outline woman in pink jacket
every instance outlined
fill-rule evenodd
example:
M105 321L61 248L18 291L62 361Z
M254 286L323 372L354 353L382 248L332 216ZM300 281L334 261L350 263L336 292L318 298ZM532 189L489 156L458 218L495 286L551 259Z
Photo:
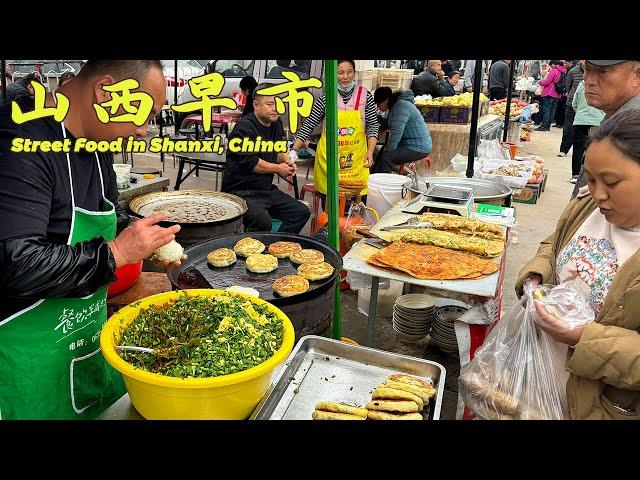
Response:
M562 60L551 60L552 67L544 78L538 84L543 87L541 95L542 97L541 109L542 113L542 120L541 125L535 130L540 131L549 131L551 123L555 116L555 112L558 100L562 96L556 89L557 83L561 83L561 76L567 72ZM564 84L566 85L566 80Z

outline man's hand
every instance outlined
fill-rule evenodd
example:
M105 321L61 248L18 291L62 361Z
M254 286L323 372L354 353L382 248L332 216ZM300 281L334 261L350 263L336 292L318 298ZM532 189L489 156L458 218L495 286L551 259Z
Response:
M443 70L440 70L436 72L437 76L441 79L444 78L445 74Z
M166 260L160 260L154 255L149 259L157 266L163 267L168 270L178 269L182 263L188 259L187 255L183 255L180 260L174 261L175 262L170 262Z
M279 163L276 167L276 172L280 177L285 178L289 177L296 173L297 167L295 163L291 162L285 162Z
M127 264L139 262L141 260L148 258L153 254L154 250L170 242L175 238L175 234L180 230L180 225L175 225L168 228L161 227L156 224L167 219L166 215L162 214L157 214L137 221L123 230L115 239L109 242L109 246L114 256L117 268Z
M539 274L533 273L528 277L528 279L529 283L533 286L537 286L541 284L542 280L542 278Z

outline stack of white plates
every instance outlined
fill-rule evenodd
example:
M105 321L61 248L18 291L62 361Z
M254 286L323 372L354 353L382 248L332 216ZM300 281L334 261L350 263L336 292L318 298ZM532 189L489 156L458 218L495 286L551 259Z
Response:
M406 341L413 342L417 342L426 336L429 332L435 310L436 300L431 296L424 294L407 294L397 298L393 308L393 328L400 338Z
M464 313L467 309L459 306L449 305L436 309L430 334L433 343L443 351L449 353L458 351L458 346L454 326L454 321Z

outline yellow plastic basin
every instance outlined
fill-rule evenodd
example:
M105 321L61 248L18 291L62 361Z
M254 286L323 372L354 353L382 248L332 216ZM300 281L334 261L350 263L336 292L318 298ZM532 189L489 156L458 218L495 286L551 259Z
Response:
M111 317L103 327L100 338L100 346L105 359L111 366L122 374L132 404L141 415L148 419L223 419L228 420L248 418L268 389L270 385L274 369L288 357L294 346L294 329L288 317L279 309L261 299L238 293L214 289L195 289L191 290L167 292L143 298L136 307L130 305L120 310ZM135 367L121 358L115 349L122 332L134 319L142 308L147 308L152 305L162 305L184 293L193 296L213 296L223 294L237 295L258 305L263 304L281 320L284 328L282 344L273 356L261 364L238 373L208 378L178 378L152 373Z

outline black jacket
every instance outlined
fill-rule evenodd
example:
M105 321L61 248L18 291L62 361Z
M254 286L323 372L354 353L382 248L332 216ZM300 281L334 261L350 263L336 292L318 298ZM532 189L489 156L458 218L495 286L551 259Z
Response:
M433 97L441 97L446 95L446 87L443 79L438 78L434 70L428 68L413 79L411 86L414 96L423 95L430 95Z
M18 154L9 152L12 138L21 137L44 140L57 138L60 125L51 118L36 120L17 126L10 119L10 105L0 107L0 197L2 201L0 209L4 223L0 237L0 320L32 304L36 300L43 298L86 296L115 280L115 261L107 243L101 238L83 242L70 247L66 243L69 200L46 192L60 192L59 184L65 181L65 170L58 167L66 162L66 158L59 159L56 154ZM110 155L102 154L100 160L105 178L105 194L116 206L118 234L129 224L130 218L124 209L116 204L118 194ZM95 172L83 179L80 170L74 170L74 184L78 202L95 176ZM33 98L19 100L25 108L33 105ZM74 169L79 167L85 157L74 157ZM94 200L91 194L87 201Z

